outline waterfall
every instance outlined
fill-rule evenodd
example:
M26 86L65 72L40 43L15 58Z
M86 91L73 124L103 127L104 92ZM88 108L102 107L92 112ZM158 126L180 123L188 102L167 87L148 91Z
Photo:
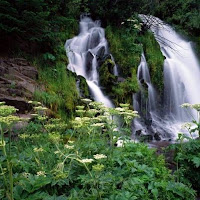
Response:
M161 133L163 138L176 138L178 133L181 128L181 124L187 121L193 120L186 110L180 107L181 104L186 103L194 104L196 103L200 103L200 94L199 90L200 84L200 66L198 61L193 50L191 42L187 41L174 31L174 29L169 26L159 19L155 17L151 16L139 15L145 24L147 22L156 39L160 46L161 52L165 56L164 67L164 100L161 108L155 110L157 96L155 91L149 81L149 77L148 70L143 69L143 72L141 72L142 65L147 66L146 62L143 57L145 56L143 54L140 65L137 72L143 75L138 75L139 82L141 77L148 86L148 97L147 110L152 121L151 131ZM138 108L144 104L138 101L137 94L134 97L134 105ZM142 122L136 122L135 124L139 127L141 127ZM195 113L192 113L194 117L195 119ZM148 132L147 128L144 130Z
M109 107L113 107L113 105L109 98L104 95L100 87L99 82L99 75L98 73L99 63L98 61L102 59L107 55L109 55L108 44L106 39L104 29L100 25L100 21L94 21L87 16L82 16L80 21L79 28L80 26L80 31L79 35L73 38L66 41L65 47L67 54L69 60L68 69L75 73L84 77L89 87L91 93L96 101L104 103L105 106ZM113 61L112 57L111 58Z

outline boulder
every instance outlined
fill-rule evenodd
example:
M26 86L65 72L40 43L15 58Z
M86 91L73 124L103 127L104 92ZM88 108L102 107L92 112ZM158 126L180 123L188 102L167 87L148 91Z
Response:
M38 78L38 74L37 69L33 66L31 66L29 62L25 59L21 58L0 58L0 101L4 101L7 103L6 104L14 106L18 109L19 109L18 113L24 113L31 110L30 105L26 102L30 99L32 99L34 93L37 87L38 88L39 87L36 81Z

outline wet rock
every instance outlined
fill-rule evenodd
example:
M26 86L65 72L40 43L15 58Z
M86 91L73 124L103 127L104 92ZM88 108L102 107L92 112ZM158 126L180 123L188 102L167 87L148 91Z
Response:
M14 106L18 109L19 109L19 113L25 113L25 112L30 110L31 109L29 104L27 103L27 99L32 99L34 93L37 88L39 87L36 81L38 77L38 73L35 67L30 65L30 63L26 60L22 58L0 58L0 101L4 101L7 103L6 104Z
M150 119L145 119L145 125L150 126L152 125L152 119L148 118Z
M142 142L151 142L153 140L153 136L151 135L140 135L139 141L140 140Z
M98 57L98 61L103 59L103 58L105 54L105 47L103 46L99 48L96 53Z
M124 82L126 79L122 77L117 77L117 82Z
M140 136L142 134L142 130L140 129L141 130L136 130L135 134L136 136Z
M77 76L77 84L80 97L85 98L90 98L89 88L87 84L86 79L82 76L78 75L80 76Z
M161 139L161 137L159 133L157 131L154 135L154 139L157 141L160 141Z
M89 50L86 54L86 70L87 74L91 72L92 68L92 64L93 56L91 52Z
M18 109L18 113L25 113L26 111L30 111L32 108L25 98L20 97L16 97L6 96L0 94L0 101L2 101L6 102L7 105L9 105L13 106Z

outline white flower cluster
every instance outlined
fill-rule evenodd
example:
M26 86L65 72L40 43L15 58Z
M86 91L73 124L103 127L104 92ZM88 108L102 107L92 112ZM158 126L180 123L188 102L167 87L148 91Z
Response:
M25 178L29 178L30 174L31 173L23 172L22 174Z
M42 148L37 148L37 147L32 150L35 152L43 152L45 150Z
M41 171L37 172L37 175L35 176L42 176L46 177L46 175L45 171Z
M81 163L91 163L95 160L91 159L83 159L79 160Z
M67 145L67 144L63 146L67 149L74 149L74 145Z
M196 111L200 111L200 104L193 104L185 103L180 106L183 108L192 108L196 110Z
M93 156L95 157L94 158L97 160L107 158L107 156L103 154L97 154Z

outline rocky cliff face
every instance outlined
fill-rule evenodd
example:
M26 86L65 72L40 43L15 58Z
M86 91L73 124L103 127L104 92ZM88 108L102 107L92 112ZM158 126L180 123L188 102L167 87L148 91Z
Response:
M4 101L7 103L6 104L14 106L19 109L19 113L24 113L30 109L29 104L26 102L31 99L32 99L34 92L38 86L36 82L36 81L38 77L38 73L35 67L31 66L29 62L28 63L25 59L19 58L0 58L0 101Z

